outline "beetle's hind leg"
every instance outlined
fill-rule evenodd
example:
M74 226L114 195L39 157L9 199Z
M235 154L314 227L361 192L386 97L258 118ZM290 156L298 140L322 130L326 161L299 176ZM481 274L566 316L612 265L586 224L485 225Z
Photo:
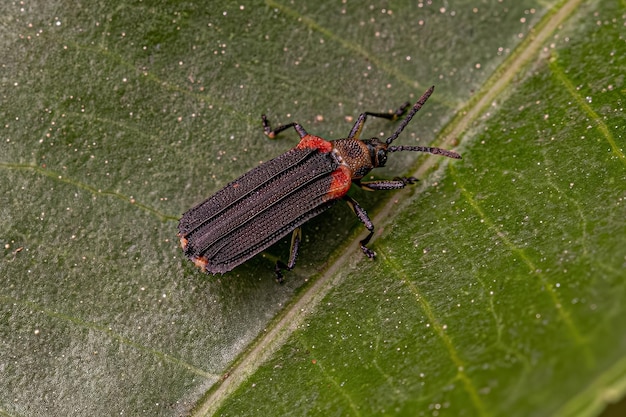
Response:
M282 271L284 270L289 271L295 267L300 245L302 239L301 228L299 227L293 231L292 235L289 259L287 265L278 259L275 266L276 279L278 283L282 284L284 281Z

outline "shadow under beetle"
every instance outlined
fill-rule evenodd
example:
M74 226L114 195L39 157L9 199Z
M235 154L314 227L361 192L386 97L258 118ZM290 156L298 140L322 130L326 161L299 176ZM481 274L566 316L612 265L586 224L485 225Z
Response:
M414 176L367 182L360 180L374 168L384 167L389 152L410 151L424 152L460 159L460 155L453 151L430 147L412 146L390 146L432 94L434 87L430 87L416 102L395 132L384 141L375 138L359 140L367 116L397 120L411 107L408 101L394 113L361 113L347 138L329 141L310 134L299 124L294 122L272 129L266 117L262 116L264 132L270 139L286 129L294 128L300 137L300 142L291 150L258 166L230 183L211 197L184 213L178 225L178 235L185 255L203 271L212 274L228 272L292 232L290 255L287 264L277 260L275 268L277 280L282 283L282 270L291 270L295 265L301 242L301 225L329 208L340 199L345 200L370 233L359 243L366 257L374 258L376 253L367 247L375 228L365 210L353 199L346 194L353 184L370 191L400 189L417 181Z

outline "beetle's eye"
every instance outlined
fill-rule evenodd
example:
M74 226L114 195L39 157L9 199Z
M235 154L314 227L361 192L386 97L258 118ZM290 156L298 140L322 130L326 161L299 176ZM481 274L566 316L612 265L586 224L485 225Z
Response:
M377 167L384 167L387 160L387 153L385 149L379 149L377 152Z

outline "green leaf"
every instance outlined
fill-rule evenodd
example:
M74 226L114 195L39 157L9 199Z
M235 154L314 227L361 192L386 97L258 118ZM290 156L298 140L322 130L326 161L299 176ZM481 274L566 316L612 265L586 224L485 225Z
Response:
M626 369L626 229L625 84L624 2L609 1L395 2L377 5L342 2L303 3L269 1L199 4L185 2L72 4L43 2L2 4L0 182L0 239L4 252L0 264L0 415L42 415L517 415L592 416L624 394ZM394 152L387 168L372 172L378 179L413 173L423 181L412 189L387 193L350 192L368 211L378 229L370 245L379 254L374 262L364 258L356 245L364 230L348 208L338 205L305 226L300 259L282 287L273 282L273 258L288 256L288 239L222 277L204 276L182 256L175 228L180 214L247 170L293 146L297 136L287 131L273 142L262 135L260 117L265 112L273 123L301 122L311 133L330 138L345 136L360 111L390 111L408 99L415 100L431 84L437 84L434 95L398 140L398 144L434 143L463 153L461 162ZM364 136L390 134L395 125L369 119Z

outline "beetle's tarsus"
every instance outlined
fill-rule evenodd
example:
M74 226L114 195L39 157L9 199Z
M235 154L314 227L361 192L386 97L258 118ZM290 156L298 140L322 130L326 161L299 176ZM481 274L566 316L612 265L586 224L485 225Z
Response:
M283 284L284 280L282 272L283 269L288 270L287 266L282 262L283 261L278 260L275 265L275 280L276 280L278 284Z
M374 259L376 255L376 253L372 250L366 247L365 245L361 243L360 246L364 254L370 259Z
M395 177L394 180L397 180L402 181L405 185L409 185L414 184L419 181L419 179L411 176L412 177Z
M411 106L411 103L409 102L405 102L402 106L395 111L393 115L394 115L393 119L390 119L394 121L398 119L404 115Z
M266 115L262 115L263 130L265 135L271 139L275 139L276 135L275 131L272 130Z

